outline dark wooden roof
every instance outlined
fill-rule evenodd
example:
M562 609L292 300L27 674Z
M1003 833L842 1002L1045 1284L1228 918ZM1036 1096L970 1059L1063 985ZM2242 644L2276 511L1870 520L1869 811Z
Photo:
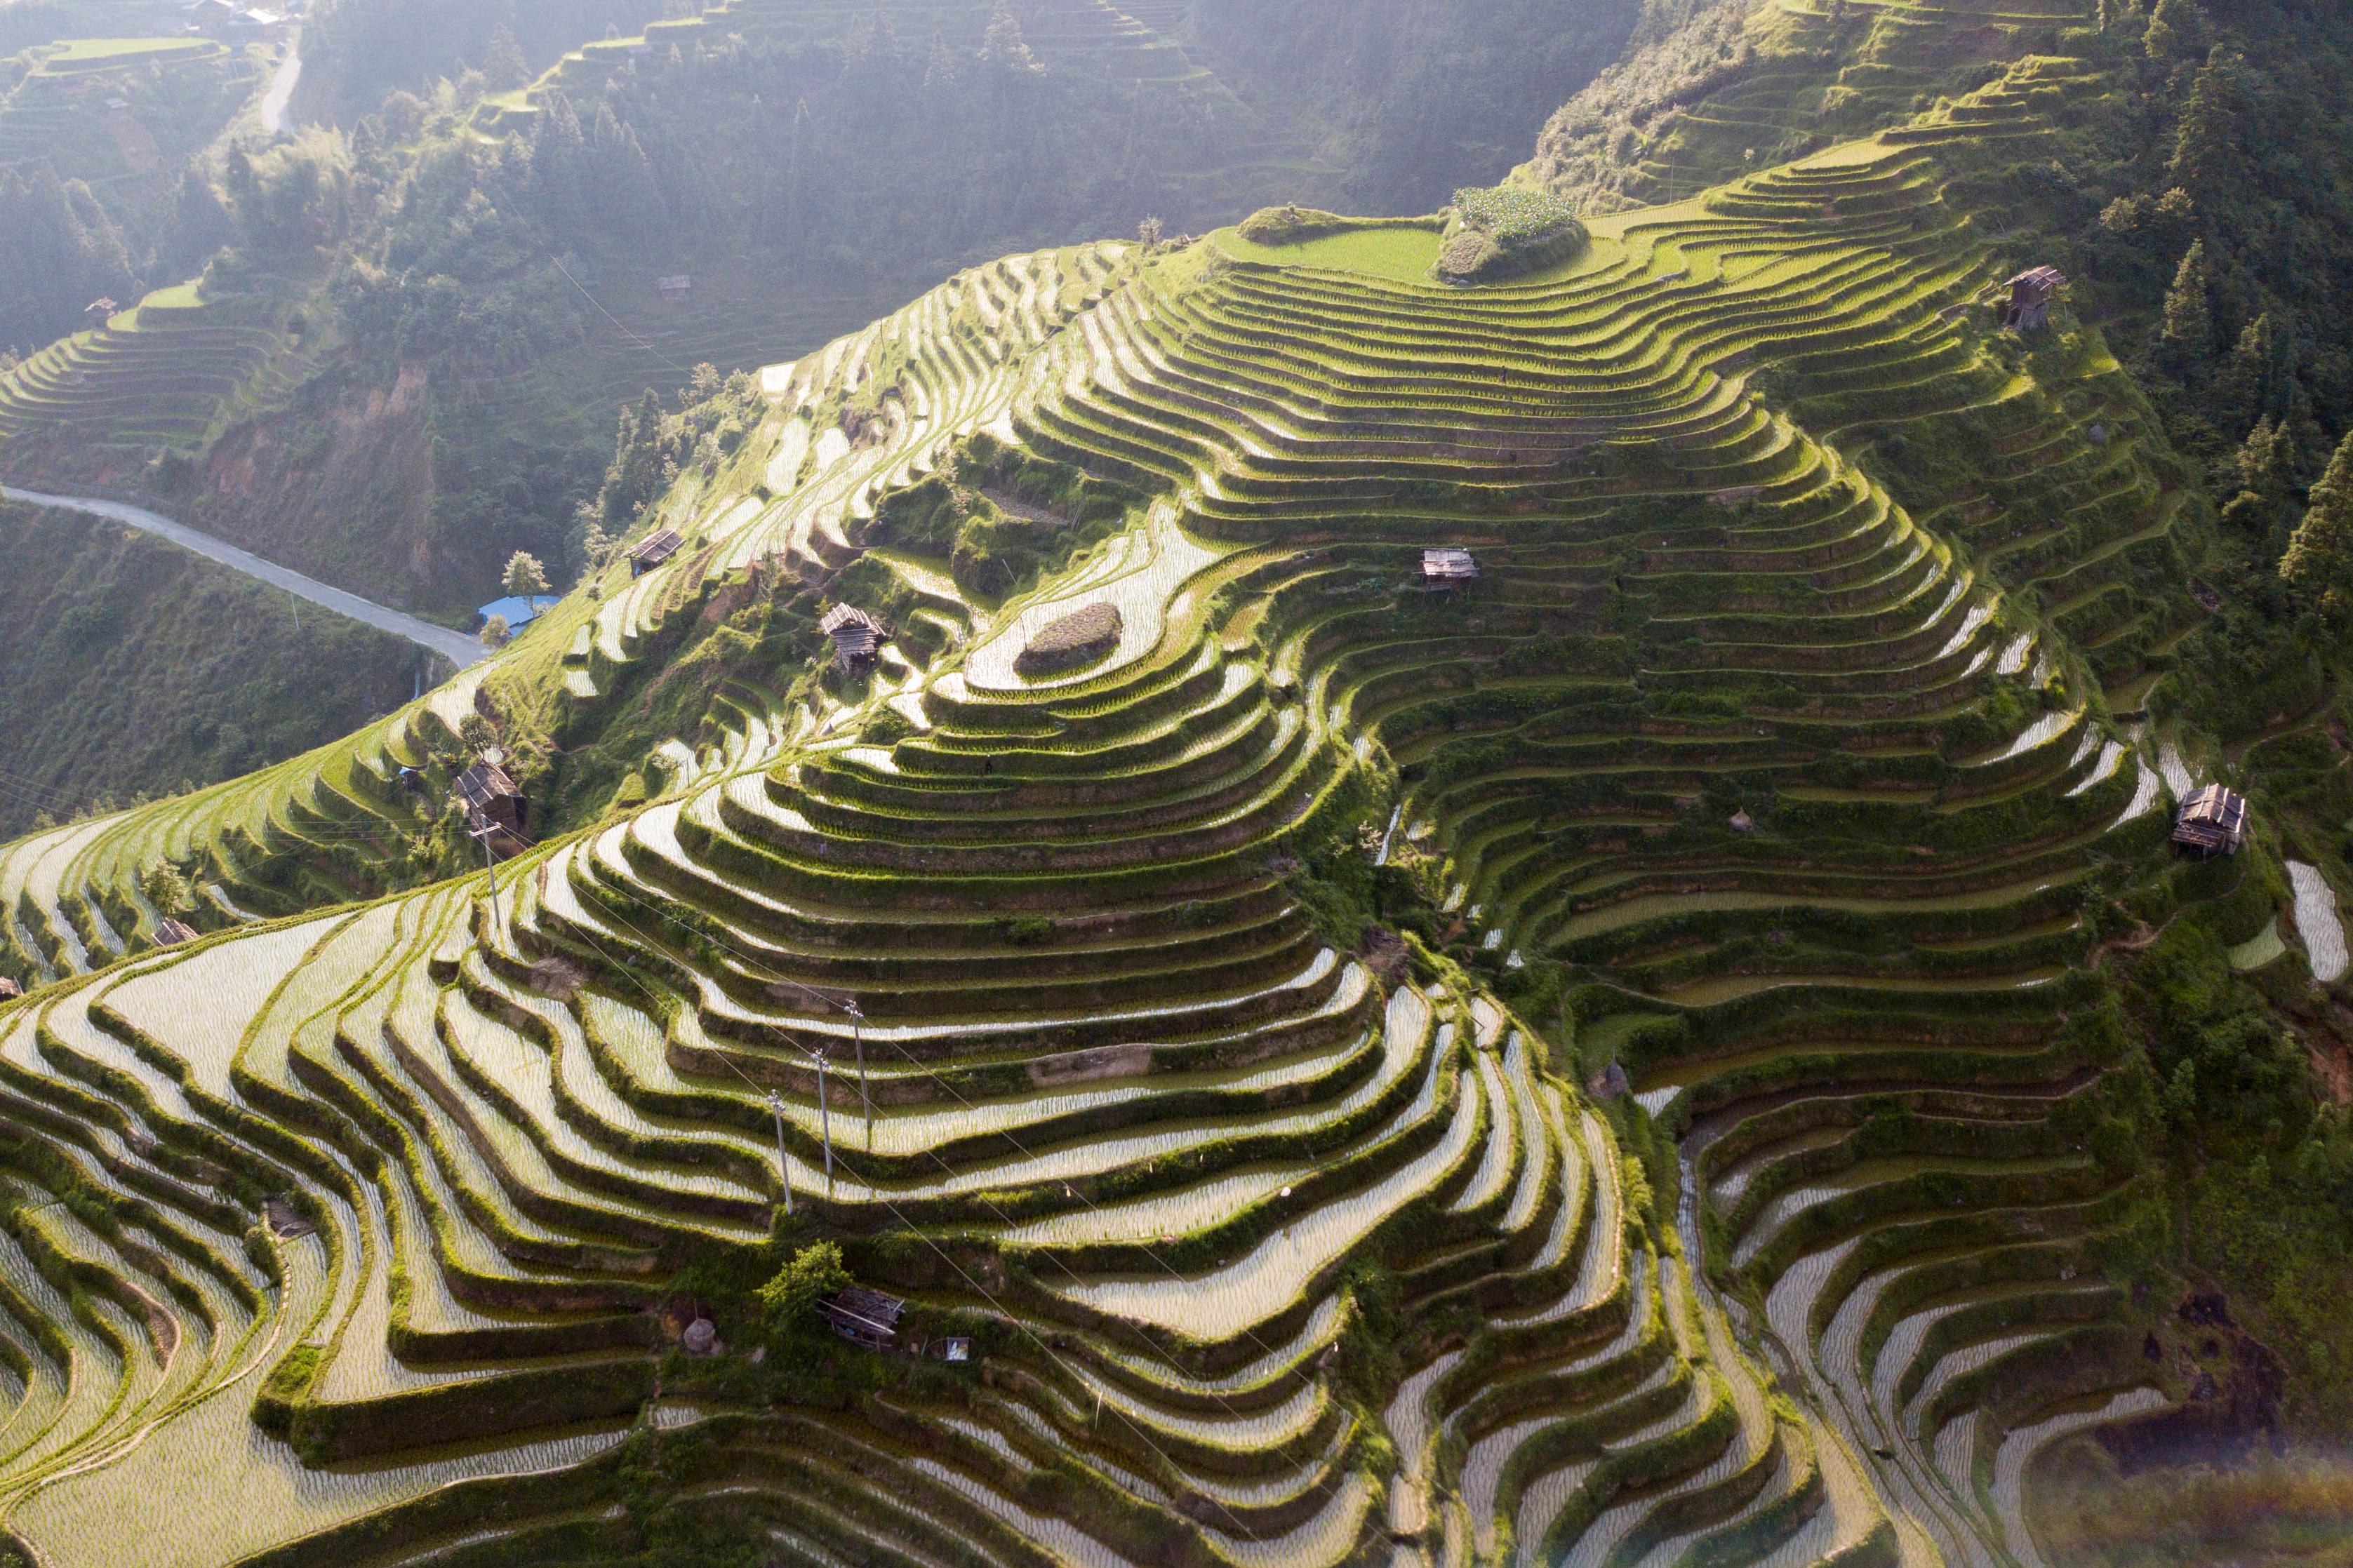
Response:
M454 785L455 792L470 809L480 810L496 799L520 798L521 793L511 778L498 765L485 762L478 763L459 775Z
M2248 816L2247 805L2243 797L2221 785L2207 785L2192 794L2179 810L2172 837L2175 843L2206 850L2235 851L2243 840Z
M677 553L684 542L676 530L663 529L647 537L628 552L628 558L641 566L649 567L659 564Z
M850 1285L818 1301L818 1310L839 1327L851 1328L883 1336L893 1334L905 1309L905 1301L878 1291Z
M838 605L825 615L820 623L820 630L828 636L838 637L846 629L862 629L879 637L884 632L881 623L863 610L849 605Z
M195 940L199 933L193 928L176 919L165 919L156 925L153 934L155 942L162 946L174 946Z
M2066 283L2065 276L2056 268L2045 265L2030 268L2013 277L2008 284L2014 295L2022 293L2036 296L2047 296Z

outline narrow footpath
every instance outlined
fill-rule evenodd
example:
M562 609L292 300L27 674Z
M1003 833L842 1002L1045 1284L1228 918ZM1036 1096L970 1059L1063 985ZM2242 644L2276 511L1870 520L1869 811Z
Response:
M313 604L408 640L447 658L461 669L486 657L486 650L472 637L417 618L322 583L151 510L119 501L48 494L0 484L0 496L31 504L72 510L99 516L164 538L192 552Z

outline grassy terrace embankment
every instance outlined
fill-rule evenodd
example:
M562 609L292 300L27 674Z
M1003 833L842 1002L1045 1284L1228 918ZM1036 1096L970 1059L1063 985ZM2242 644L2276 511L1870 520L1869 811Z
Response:
M2185 611L2136 575L2176 528L2132 393L2073 322L2031 353L1992 339L1978 296L2000 273L1977 217L1946 202L1947 127L2011 116L2067 66L2031 63L1924 130L1846 146L1674 205L1598 219L1580 259L1514 284L1458 289L1206 243L1044 253L971 271L871 329L765 375L760 428L647 519L687 539L668 566L577 592L503 658L363 736L249 782L19 842L0 858L16 961L53 979L0 1017L0 1097L16 1122L6 1310L31 1439L0 1460L6 1521L47 1554L79 1561L128 1529L187 1560L551 1560L626 1541L643 1463L659 1457L674 1519L755 1521L766 1548L797 1563L1959 1563L2020 1556L2019 1474L2048 1437L2169 1398L2131 1353L2105 1262L2142 1221L2134 1177L2084 1147L2118 1043L2086 999L2092 900L2123 893L2162 920L2167 783L2103 697L2147 672ZM883 616L896 636L871 674L786 670L713 691L636 802L483 875L404 892L402 764L445 788L450 738L478 700L555 732L648 699L685 628L796 583ZM778 1221L785 1237L837 1237L860 1278L908 1293L926 1331L974 1334L986 1373L855 1358L815 1367L667 1356L658 1302L700 1297L737 1352ZM296 917L159 953L131 889L156 852L195 863L225 926L245 910ZM1121 613L1100 661L1028 677L1017 661L1038 630L1104 602ZM164 1510L162 1478L228 1443L258 1507ZM1478 552L1474 588L1425 595L1411 570L1438 543ZM1951 457L1902 504L1879 476L1884 442ZM976 517L1044 568L985 574ZM248 1229L266 1194L317 1228L295 1241ZM1631 1097L1587 1087L1616 1062Z

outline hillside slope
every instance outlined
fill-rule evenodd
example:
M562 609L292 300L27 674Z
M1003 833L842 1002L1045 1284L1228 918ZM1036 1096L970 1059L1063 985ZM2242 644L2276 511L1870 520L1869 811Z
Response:
M1229 222L1269 200L1443 199L1451 181L1500 175L1553 102L1616 52L1632 11L1619 0L1582 7L1573 26L1515 0L1462 0L1362 14L1352 34L1300 11L1020 0L1004 17L984 0L873 5L746 0L702 15L614 0L548 0L463 12L352 0L320 6L306 22L300 107L348 129L265 138L247 121L173 142L157 181L178 194L90 237L69 224L79 199L29 163L0 171L0 211L16 180L111 271L42 264L7 300L47 312L0 369L0 473L18 482L142 495L227 541L330 583L465 629L513 551L533 552L564 582L588 563L579 506L595 496L620 411L649 386L687 398L699 365L727 372L816 347L1000 251L1134 230L1148 216L1175 231ZM120 79L77 67L82 98L60 109L79 151ZM148 18L147 5L77 0L63 12ZM52 64L28 77L10 103L63 90ZM103 292L128 308L86 322L81 307ZM68 159L104 194L126 187ZM46 256L29 216L19 246Z
M2071 309L2030 342L1993 330L2001 216L1975 201L2106 82L2096 58L2038 55L1925 119L1662 205L1597 216L1580 258L1508 286L1407 282L1440 243L1423 229L1347 232L1270 260L1229 237L1010 257L712 403L712 444L644 517L683 548L641 577L610 566L502 658L349 742L245 784L19 842L0 858L16 963L55 978L0 1017L26 1403L43 1435L0 1464L0 1507L45 1560L98 1559L127 1531L174 1561L544 1563L758 1553L798 1563L2031 1563L2022 1498L2031 1459L2070 1432L2192 1404L2194 1352L2146 1306L2169 1230L2150 1068L2116 954L2179 943L2302 986L2307 962L2277 925L2282 838L2267 825L2238 860L2186 866L2164 844L2182 739L2126 722L2197 612L2184 585L2206 530L2151 407ZM532 783L542 841L501 868L332 909L331 892L405 886L477 714ZM819 1241L912 1304L907 1341L970 1336L978 1364L849 1352L787 1304ZM153 952L132 875L158 852L195 865L218 911L305 912ZM847 603L891 634L871 671L835 667L815 623ZM228 1453L241 1507L156 1506L195 1456ZM1415 574L1426 547L1472 550L1476 584L1429 594ZM1105 631L1087 663L1039 658L1074 616ZM715 1319L719 1354L673 1348L697 1313ZM100 924L131 956L83 974Z

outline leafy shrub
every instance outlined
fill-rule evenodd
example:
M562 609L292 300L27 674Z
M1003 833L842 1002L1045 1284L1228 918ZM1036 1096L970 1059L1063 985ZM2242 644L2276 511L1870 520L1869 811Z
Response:
M1445 236L1447 242L1434 271L1440 280L1465 284L1502 280L1574 259L1588 244L1589 234L1567 202L1546 192L1506 186L1458 190Z

